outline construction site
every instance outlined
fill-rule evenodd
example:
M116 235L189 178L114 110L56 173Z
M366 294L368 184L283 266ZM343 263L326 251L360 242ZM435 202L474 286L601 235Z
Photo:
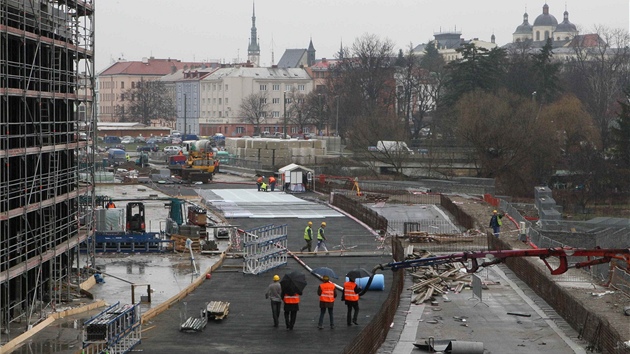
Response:
M10 333L15 322L30 323L36 321L46 308L51 309L68 298L70 281L78 269L89 262L90 252L79 255L79 247L90 235L93 205L93 165L90 160L94 123L94 14L92 1L70 0L5 0L0 3L0 41L2 48L0 62L0 92L2 96L0 114L0 252L0 326L3 333Z

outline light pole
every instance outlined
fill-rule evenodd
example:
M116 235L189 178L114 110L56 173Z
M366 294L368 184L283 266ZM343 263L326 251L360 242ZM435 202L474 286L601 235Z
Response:
M184 129L183 140L186 140L187 134L187 96L185 92L184 95Z
M335 130L336 136L339 136L338 124L339 122L339 95L337 95L336 98L337 102L336 113L336 125Z
M284 134L283 139L286 139L287 137L287 122L286 99L286 91L284 91L283 94L283 102L284 120L284 125L283 132Z
M322 94L318 94L318 120L317 131L317 135L320 135L320 133L322 129L322 105L321 100Z

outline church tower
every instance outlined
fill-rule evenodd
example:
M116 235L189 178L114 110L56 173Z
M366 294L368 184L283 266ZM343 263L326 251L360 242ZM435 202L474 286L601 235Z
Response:
M315 63L316 57L316 51L315 49L311 37L310 41L309 46L307 50L307 64L309 67L313 65Z
M256 25L255 24L256 17L255 16L255 5L253 2L253 9L252 22L250 42L248 46L248 60L254 67L259 67L260 63L260 47L258 42Z

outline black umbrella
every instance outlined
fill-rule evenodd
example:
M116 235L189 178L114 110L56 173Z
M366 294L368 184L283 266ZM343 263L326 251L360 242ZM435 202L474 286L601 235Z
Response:
M369 277L372 275L370 272L363 268L357 268L348 272L346 275L351 281L353 281L358 278L362 278Z
M307 284L305 275L303 273L296 271L292 272L284 275L280 282L283 292L290 295L296 294L296 293L301 295L303 290Z
M338 279L338 277L334 271L330 268L326 267L319 267L312 270L312 273L317 274L323 277L323 276L327 276L330 278Z

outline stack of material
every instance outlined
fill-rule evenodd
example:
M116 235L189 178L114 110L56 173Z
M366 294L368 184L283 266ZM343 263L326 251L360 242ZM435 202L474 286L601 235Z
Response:
M201 246L199 238L193 238L189 236L180 235L174 234L176 235L171 235L171 240L174 241L173 244L174 250L180 252L185 252L189 250L186 246L186 240L190 238L192 242L191 246L192 250L197 252L201 250Z
M215 301L213 301L208 303L207 308L208 317L212 317L216 320L220 320L227 316L229 312L229 308L230 304L229 302Z
M470 274L461 271L462 265L458 263L446 264L416 267L411 275L415 283L408 289L412 290L415 295L411 303L420 304L434 299L434 295L445 295L449 289L457 293L461 292L464 286L470 286L471 281ZM413 258L419 259L434 256L426 251L422 253L413 252Z
M474 238L470 237L468 238L462 237L458 234L429 234L428 232L420 231L411 231L404 235L409 238L409 242L416 243L431 243L435 242L441 244L445 243L468 242L473 242Z
M203 330L206 326L208 321L207 318L205 311L202 311L201 317L189 317L180 327L180 331L190 331L199 332Z

